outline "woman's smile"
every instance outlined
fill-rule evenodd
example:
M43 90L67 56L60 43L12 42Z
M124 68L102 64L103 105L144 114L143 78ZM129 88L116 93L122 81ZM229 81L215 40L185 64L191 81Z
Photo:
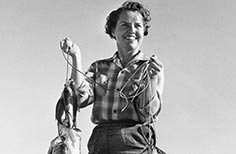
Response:
M136 36L134 35L130 35L126 36L123 38L129 41L135 41L136 40Z

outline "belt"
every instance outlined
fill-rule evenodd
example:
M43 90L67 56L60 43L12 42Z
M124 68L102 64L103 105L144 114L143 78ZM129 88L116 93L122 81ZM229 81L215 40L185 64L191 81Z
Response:
M117 126L133 126L137 124L141 124L142 123L132 120L119 120L115 121L105 121L101 122L96 126L101 127Z

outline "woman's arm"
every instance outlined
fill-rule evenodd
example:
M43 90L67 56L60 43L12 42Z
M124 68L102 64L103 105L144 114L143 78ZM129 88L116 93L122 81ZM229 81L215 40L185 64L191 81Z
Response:
M61 48L65 53L70 55L72 59L72 63L73 67L72 66L71 74L70 78L75 82L76 87L80 87L83 82L84 78L82 74L78 71L82 71L82 65L81 60L82 62L80 48L68 38L65 38L60 42Z
M147 83L148 85L146 89L140 95L136 101L137 113L141 122L145 122L157 116L159 113L161 109L162 99L162 94L163 92L165 79L164 78L164 68L162 63L154 56L153 58L152 56L149 64L148 71Z
M90 87L89 83L86 81L82 71L81 54L79 47L68 38L65 38L60 42L61 48L66 54L70 55L72 59L72 63L73 67L72 67L70 79L71 79L74 81L75 85L78 95L77 95L79 107L84 107L90 104L92 104L91 103L93 99L93 92Z

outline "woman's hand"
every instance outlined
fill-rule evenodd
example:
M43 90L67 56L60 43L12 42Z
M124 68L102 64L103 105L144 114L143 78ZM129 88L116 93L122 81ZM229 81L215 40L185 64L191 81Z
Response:
M163 92L165 79L164 76L164 67L162 63L163 62L160 62L156 56L152 56L150 62L150 66L149 64L148 70L151 80L153 89L156 89L158 91L160 96L161 96Z
M68 54L73 57L77 55L81 56L79 55L81 55L80 50L80 48L76 44L72 42L72 40L68 38L64 38L61 42L60 40L60 48L67 54Z
M163 65L154 54L151 58L151 60L148 70L149 70L149 74L151 78L152 78L157 75L157 74L163 70Z

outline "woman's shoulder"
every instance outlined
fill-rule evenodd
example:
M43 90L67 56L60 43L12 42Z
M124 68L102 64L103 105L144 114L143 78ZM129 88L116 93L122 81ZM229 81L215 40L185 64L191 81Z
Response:
M92 64L92 65L96 64L100 64L113 62L116 57L116 52L113 56L105 58L101 58L97 60L95 60Z
M109 57L107 58L103 58L96 60L95 61L91 63L90 68L93 67L91 68L103 67L108 66L113 62L114 58L113 57Z

